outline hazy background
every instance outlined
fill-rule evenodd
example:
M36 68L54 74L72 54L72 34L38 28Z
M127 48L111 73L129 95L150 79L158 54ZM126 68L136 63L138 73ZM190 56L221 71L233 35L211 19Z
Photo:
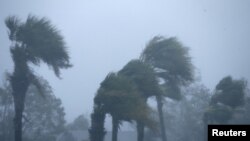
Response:
M74 67L62 72L62 80L56 78L52 71L48 67L44 65L35 68L36 72L48 80L53 88L55 95L61 99L65 108L67 121L71 121L77 116L82 113L90 115L93 104L93 98L100 83L110 71L118 71L130 60L138 57L149 40L156 35L163 35L167 37L176 36L182 43L191 48L190 53L198 75L206 86L212 90L221 78L229 74L236 78L240 78L244 77L250 80L250 14L250 0L151 0L47 0L0 0L0 86L4 78L4 71L12 72L13 65L9 51L10 43L7 36L7 29L4 23L5 18L10 15L18 15L22 20L26 20L28 14L49 18L56 27L60 30L66 41L71 58L71 61Z

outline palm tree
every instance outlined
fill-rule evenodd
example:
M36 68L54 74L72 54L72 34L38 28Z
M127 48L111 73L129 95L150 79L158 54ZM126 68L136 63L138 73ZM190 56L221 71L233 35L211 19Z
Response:
M161 93L161 91L157 81L156 76L152 67L140 60L136 59L131 61L120 70L118 74L123 75L130 79L136 86L141 98L146 104L148 98L153 96L158 97L160 97ZM144 130L145 124L143 121L142 123L140 119L136 121L137 123L137 130L138 134L137 139L139 141L143 141L144 139Z
M222 104L230 106L231 108L235 108L243 105L244 103L245 95L245 91L247 82L243 79L237 80L232 79L232 77L230 76L226 76L228 77L225 77L216 85L215 92L211 100L211 105L218 103L222 103Z
M137 92L137 90L134 84L125 77L121 75L114 73L110 73L101 84L101 85L94 100L95 104L101 106L104 111L112 116L112 141L117 141L117 137L119 125L123 122L121 121L126 121L130 122L133 120L140 120L144 123L148 122L152 123L148 117L150 110L145 103L141 98Z
M29 16L25 22L21 22L16 16L10 16L4 21L9 30L9 38L11 42L10 50L14 64L14 72L10 76L10 81L12 88L12 95L14 99L15 115L14 119L15 131L15 141L22 141L22 116L24 108L24 104L26 93L30 84L34 84L38 89L42 93L43 88L39 81L34 72L28 64L38 65L39 66L42 61L54 70L56 77L60 77L60 69L66 69L72 66L69 61L69 56L67 51L65 45L63 38L60 34L58 30L52 25L48 19L44 18L40 19L34 16Z
M210 104L207 110L205 111L203 119L205 123L205 124L212 123L226 124L232 117L235 108L244 105L245 101L245 97L246 81L242 79L238 80L233 80L231 76L227 76L222 79L216 86L215 90L215 94L211 97Z
M179 87L182 85L186 85L193 80L193 66L191 62L191 59L188 53L188 48L183 46L176 38L165 38L161 36L155 36L149 43L144 50L141 55L141 59L146 63L153 67L154 71L158 78L161 78L162 82L161 87L166 95L164 96L177 100L181 98L180 91ZM160 95L156 98L157 102L157 106L159 114L161 129L162 140L165 141L167 140L166 135L162 109L163 105L163 97Z

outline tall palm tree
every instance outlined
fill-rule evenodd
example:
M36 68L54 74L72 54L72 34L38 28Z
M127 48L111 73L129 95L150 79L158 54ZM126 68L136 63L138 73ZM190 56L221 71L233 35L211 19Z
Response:
M188 48L183 46L176 38L165 38L161 36L155 36L149 43L144 50L141 55L141 59L146 63L153 67L156 75L159 79L160 77L162 81L161 88L164 90L165 96L174 99L180 99L180 91L179 87L182 85L186 85L193 80L193 66L191 62L191 59L188 53ZM162 109L163 105L163 98L165 98L161 96L156 97L157 102L157 106L159 114L161 129L162 140L165 141L167 140L164 122Z
M24 108L24 103L27 90L30 84L33 83L38 89L42 93L43 88L39 81L34 72L28 64L38 65L39 66L42 61L54 70L56 77L60 77L60 69L66 69L72 66L69 61L69 56L67 51L65 45L63 38L57 29L52 25L48 19L44 18L40 19L34 16L29 16L25 22L21 22L16 16L11 16L5 19L5 23L9 30L9 38L11 42L10 50L14 64L14 72L10 76L10 81L12 88L12 94L14 99L15 115L14 119L15 131L15 141L22 141L22 116Z

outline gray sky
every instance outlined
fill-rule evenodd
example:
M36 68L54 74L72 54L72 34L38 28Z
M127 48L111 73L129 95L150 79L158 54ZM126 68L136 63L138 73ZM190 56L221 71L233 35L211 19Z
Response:
M66 112L66 120L71 121L81 113L90 114L92 110L93 98L100 83L110 71L118 71L130 60L138 57L148 41L155 35L163 35L167 37L175 36L185 45L191 48L190 53L197 70L197 75L201 76L201 81L212 90L221 78L229 74L236 78L240 78L244 77L250 79L250 4L250 0L142 0L39 0L0 0L0 78L3 79L3 74L6 70L12 72L13 65L9 52L9 47L10 43L7 36L7 29L4 23L4 19L10 15L16 15L25 20L28 14L49 18L56 27L61 30L67 44L74 67L70 69L62 71L62 80L57 79L49 68L44 65L35 68L36 71L50 82L54 90L55 95L61 98Z

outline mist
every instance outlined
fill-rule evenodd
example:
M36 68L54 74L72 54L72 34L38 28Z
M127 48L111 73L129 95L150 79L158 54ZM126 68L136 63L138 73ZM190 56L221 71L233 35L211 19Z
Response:
M229 75L237 80L243 78L248 82L250 78L250 58L249 54L250 50L250 27L250 1L223 0L219 1L215 0L206 1L194 0L187 1L181 0L139 0L135 1L129 0L123 1L101 0L103 1L94 0L90 1L84 0L75 0L71 1L59 0L48 0L38 1L28 0L24 1L12 0L0 2L0 36L1 40L0 45L0 77L1 79L0 86L4 86L6 78L6 72L12 73L14 66L10 52L10 47L11 43L8 38L8 30L4 22L7 17L13 15L17 16L23 21L27 20L28 15L33 15L40 18L44 17L48 18L55 27L59 30L64 39L70 57L70 61L73 67L69 69L60 71L62 79L58 79L47 65L42 63L38 66L33 66L34 71L40 76L47 80L52 89L54 95L61 100L65 113L65 117L66 123L72 123L79 115L84 114L89 121L94 105L93 99L96 95L101 83L110 72L119 72L131 59L138 59L150 40L156 36L163 36L167 38L176 37L184 46L189 48L189 54L194 67L195 83L203 85L208 89L209 96L213 95L216 86L220 80ZM126 123L122 129L131 131L134 127ZM106 127L108 131L112 130L111 122L109 117ZM149 103L155 105L154 101Z

